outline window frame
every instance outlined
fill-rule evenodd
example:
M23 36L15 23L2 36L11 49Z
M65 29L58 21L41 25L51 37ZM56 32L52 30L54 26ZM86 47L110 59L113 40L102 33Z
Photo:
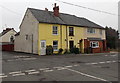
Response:
M99 42L97 41L90 41L90 47L93 48L99 48ZM96 46L93 46L93 44L96 44Z
M87 28L87 33L94 34L96 33L96 29L94 28Z
M58 35L58 26L53 26L52 29L52 35ZM57 28L56 30L54 29ZM57 33L54 33L55 32Z
M70 36L74 36L74 27L73 27L69 27L69 37ZM71 28L73 29L70 30L70 28ZM71 34L72 32L72 35Z
M103 34L103 30L101 29L99 29L100 36L101 35Z
M53 46L53 51L58 51L58 47L58 41L56 40L53 41ZM54 45L54 42L57 42L57 45ZM57 49L54 49L55 48L57 48Z

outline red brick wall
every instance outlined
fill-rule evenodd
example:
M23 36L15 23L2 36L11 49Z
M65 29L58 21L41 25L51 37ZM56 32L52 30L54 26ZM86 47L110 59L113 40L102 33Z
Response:
M2 45L2 51L14 51L14 44L9 44L7 45Z
M97 42L99 42L99 47L97 48L92 48L92 53L100 53L105 52L106 48L106 40L101 41L103 40ZM88 49L90 46L90 41L86 39L84 39L84 52L87 53Z

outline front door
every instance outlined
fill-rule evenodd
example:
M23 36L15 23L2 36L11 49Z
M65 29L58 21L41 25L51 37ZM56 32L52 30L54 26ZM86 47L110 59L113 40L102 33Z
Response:
M70 49L74 47L74 41L69 41L69 47Z
M40 55L46 55L46 41L45 40L41 40L40 47Z

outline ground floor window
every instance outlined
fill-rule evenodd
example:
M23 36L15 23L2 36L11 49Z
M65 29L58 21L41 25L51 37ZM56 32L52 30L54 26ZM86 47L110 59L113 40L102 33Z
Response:
M90 47L94 48L98 48L99 46L99 42L97 41L91 41L90 43Z
M53 41L53 49L54 51L58 51L58 41Z

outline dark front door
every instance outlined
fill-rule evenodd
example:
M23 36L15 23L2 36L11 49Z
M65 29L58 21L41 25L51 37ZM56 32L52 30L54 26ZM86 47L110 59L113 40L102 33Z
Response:
M74 41L69 41L69 47L70 49L74 47Z

